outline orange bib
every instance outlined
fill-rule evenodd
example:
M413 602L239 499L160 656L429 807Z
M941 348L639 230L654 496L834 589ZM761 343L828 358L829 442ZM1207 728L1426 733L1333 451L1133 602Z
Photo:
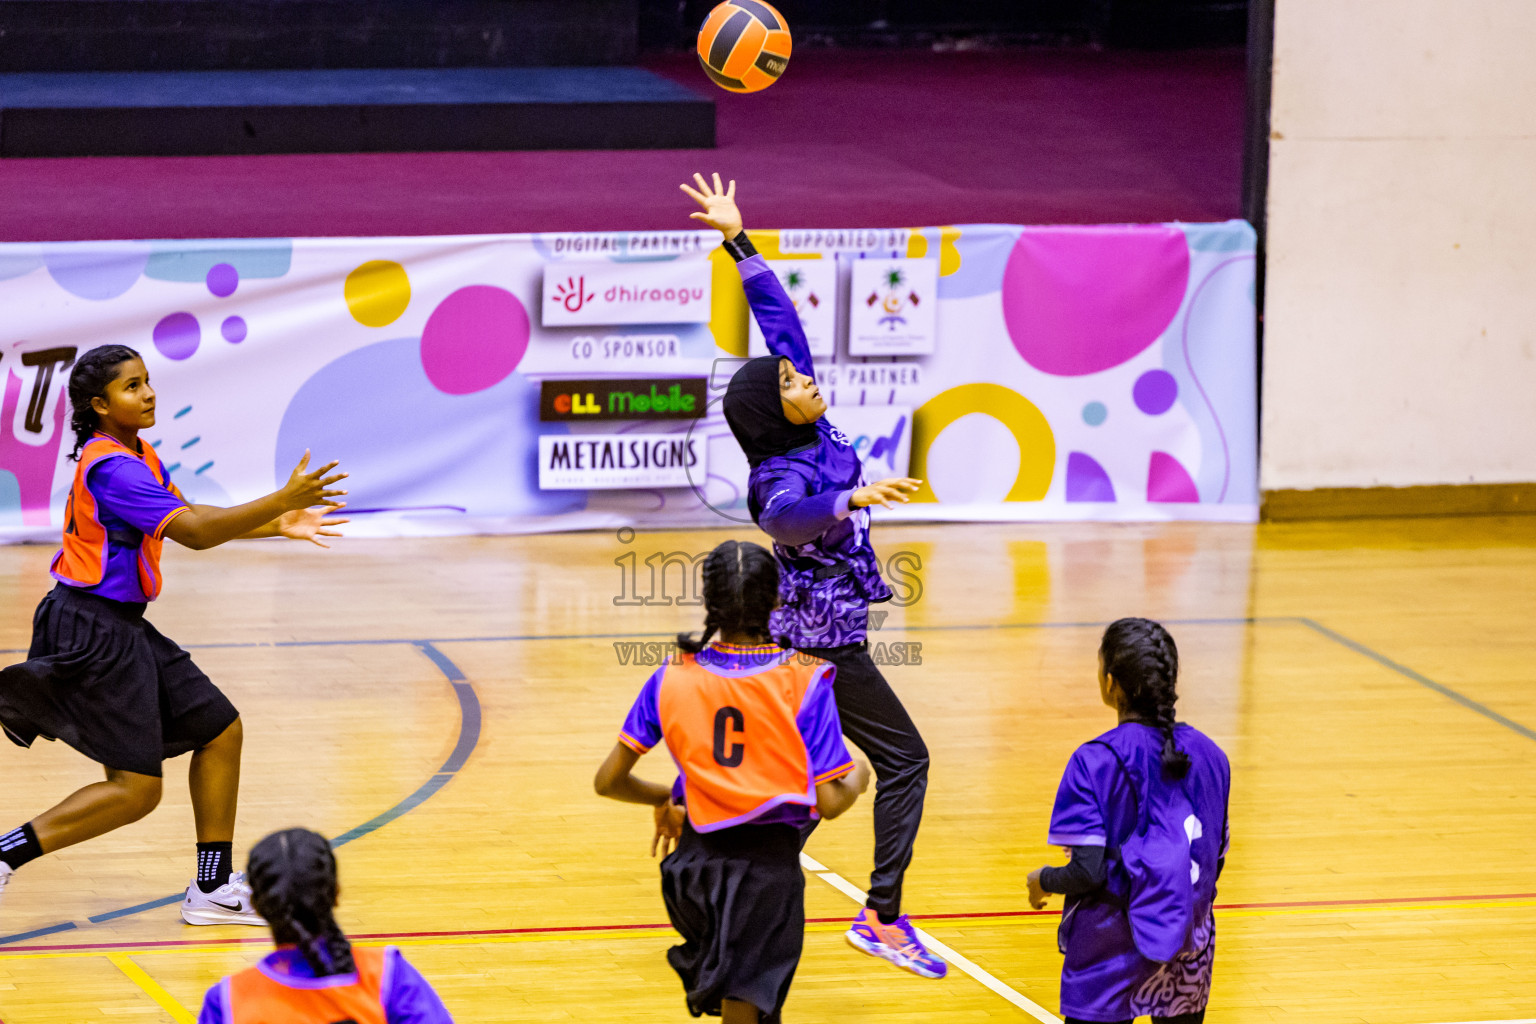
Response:
M232 1024L334 1024L345 1020L356 1024L387 1024L382 989L387 949L353 947L353 955L357 971L355 979L345 975L319 979L294 978L287 982L276 981L254 966L229 978L229 1011Z
M790 803L814 807L816 800L809 755L796 719L808 689L827 663L792 652L784 660L743 676L724 676L699 665L692 655L680 654L665 669L659 692L658 709L664 741L684 774L688 815L696 831L708 832L748 822L773 806Z
M76 586L91 587L100 584L105 573L108 555L108 534L98 519L95 499L86 483L91 467L102 458L127 456L143 462L158 481L179 498L181 493L169 480L152 446L141 443L142 453L134 452L107 435L98 433L86 445L82 451L65 511L65 522L62 547L53 560L51 571L59 578ZM137 564L140 585L146 597L152 601L159 595L162 582L159 563L163 540L145 534L140 543Z

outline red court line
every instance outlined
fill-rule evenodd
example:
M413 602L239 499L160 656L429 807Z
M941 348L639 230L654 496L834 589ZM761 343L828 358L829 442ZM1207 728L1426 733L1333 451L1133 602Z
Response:
M367 933L356 933L349 937L359 942L399 939L496 937L509 935L591 933L671 929L670 923L639 923L566 926L547 926L493 929ZM1536 899L1536 893L1462 895L1216 904L1216 909L1271 909L1346 906L1432 904L1527 899ZM18 946L0 948L0 956L14 953L100 951L237 945L242 944L271 945L270 937L264 936L230 939L202 939ZM1059 909L980 912L956 912L919 915L921 921L1059 916ZM841 917L807 918L807 923L834 923L848 920Z
M1536 899L1536 893L1517 893L1509 894L1454 896L1434 896L1282 902L1217 904L1217 909L1258 909L1371 905L1392 905L1523 899Z

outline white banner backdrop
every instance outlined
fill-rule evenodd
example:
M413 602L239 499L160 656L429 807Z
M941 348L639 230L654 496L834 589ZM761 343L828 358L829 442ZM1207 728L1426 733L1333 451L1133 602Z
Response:
M63 385L74 357L94 345L124 343L142 352L158 394L158 425L144 433L191 501L223 505L246 500L279 486L306 447L350 471L352 535L410 535L745 523L746 463L725 425L718 399L750 344L746 303L735 269L710 232L687 232L467 237L0 244L0 540L55 540L73 467ZM913 504L881 517L947 520L1185 519L1251 521L1256 517L1254 235L1244 222L1222 224L1047 228L989 225L900 230L753 232L758 248L782 269L819 261L836 269L804 274L818 301L801 307L831 348L816 364L832 423L860 445L872 478L910 473L927 481ZM540 489L540 437L687 434L698 454L687 486L603 487ZM708 380L702 417L541 421L540 382L613 379ZM902 347L931 354L851 357L850 323L891 331L894 316Z

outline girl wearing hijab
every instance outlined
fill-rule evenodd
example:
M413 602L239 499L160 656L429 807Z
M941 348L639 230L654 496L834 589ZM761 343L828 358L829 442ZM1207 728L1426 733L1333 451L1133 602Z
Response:
M746 295L773 355L748 360L730 381L723 405L726 418L750 465L748 505L754 521L774 539L773 551L780 568L780 605L770 623L781 643L837 665L833 689L844 733L867 754L878 781L874 806L875 864L865 905L846 934L851 945L925 977L943 978L947 963L926 949L901 906L902 883L921 821L929 762L927 749L910 717L871 658L867 641L868 605L892 598L869 540L869 507L907 501L921 481L899 477L866 484L861 461L846 436L823 418L828 408L816 386L809 346L793 303L746 235L734 197L735 181L724 188L717 173L712 186L696 173L696 187L681 186L703 209L690 215L721 232L741 274Z

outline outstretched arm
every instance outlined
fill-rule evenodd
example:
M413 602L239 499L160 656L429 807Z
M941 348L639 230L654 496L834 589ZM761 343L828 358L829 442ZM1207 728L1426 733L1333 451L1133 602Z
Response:
M811 493L807 481L796 473L789 472L778 476L766 477L754 482L754 491L758 496L759 508L758 525L778 543L792 547L808 543L821 535L859 508L878 504L887 509L894 508L893 503L906 503L921 484L919 480L908 478L890 478L856 488Z
M165 527L164 536L195 550L203 550L252 533L288 513L319 506L336 506L333 498L347 494L345 490L330 489L332 485L347 477L345 473L330 474L338 463L334 461L314 471L307 471L310 454L307 450L284 487L262 498L229 508L200 505L193 505L174 517Z
M713 187L700 174L694 174L697 188L684 184L679 187L703 208L689 216L722 232L726 248L737 262L749 304L763 332L767 346L774 355L790 359L799 373L815 377L808 343L797 311L778 279L752 245L743 229L741 214L736 204L734 179L723 188L719 174L713 174Z
M786 472L780 475L758 479L753 484L760 511L757 520L759 527L778 543L793 548L811 542L851 514L850 500L855 490L829 491L811 494L807 481L796 472Z

